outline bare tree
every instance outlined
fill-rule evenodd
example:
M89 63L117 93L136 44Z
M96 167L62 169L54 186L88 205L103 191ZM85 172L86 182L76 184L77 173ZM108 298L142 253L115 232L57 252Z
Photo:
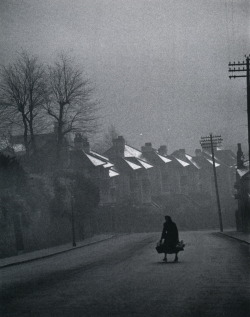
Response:
M49 67L49 96L45 107L47 112L57 124L57 157L59 160L63 144L63 140L66 135L71 132L80 132L86 135L94 132L97 127L97 119L96 112L98 103L92 100L93 89L88 79L84 79L83 72L70 58L62 54L57 59L53 66Z
M42 107L45 101L46 90L45 87L45 70L42 64L39 62L37 57L30 56L27 52L22 52L14 63L6 67L2 67L1 75L0 94L0 111L2 122L5 126L17 126L22 129L24 140L24 144L28 155L30 148L36 153L36 147L34 129L35 120L39 118L39 115L43 109Z

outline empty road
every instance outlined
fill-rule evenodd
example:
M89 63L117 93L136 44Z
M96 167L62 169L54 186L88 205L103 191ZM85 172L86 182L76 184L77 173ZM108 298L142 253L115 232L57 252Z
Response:
M10 316L66 316L101 317L112 316L131 317L135 316L206 317L246 317L250 316L250 251L248 245L214 232L201 231L199 232L180 232L180 237L186 244L185 251L179 254L179 263L171 263L175 255L168 255L169 263L161 262L163 256L156 253L155 246L160 237L160 233L151 233L120 235L109 240L58 255L28 263L0 269L1 281L1 299L0 314L5 317Z

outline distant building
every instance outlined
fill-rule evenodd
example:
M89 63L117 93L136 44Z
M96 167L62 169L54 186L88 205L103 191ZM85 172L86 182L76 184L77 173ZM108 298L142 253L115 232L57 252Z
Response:
M30 152L28 156L24 143L24 139L23 135L17 135L11 136L9 142L11 150L12 149L15 156L19 157L24 167L32 172L43 172L54 171L57 163L56 159L57 139L57 134L55 130L49 133L37 134L34 136L36 141L36 146L37 150L36 153ZM69 140L65 137L63 140L61 155L62 159L62 168L66 168L69 164L69 155L68 151L69 147ZM28 136L28 143L30 140L30 136Z
M100 191L100 205L131 204L136 206L144 204L162 208L168 206L170 210L180 210L183 214L188 210L207 210L216 203L212 156L209 151L195 150L195 156L186 153L185 149L179 149L168 155L166 145L161 145L157 151L149 141L138 150L127 144L121 135L113 140L113 145L102 155L91 150L89 141L77 132L73 141L65 139L63 144L62 159L64 169L73 169L93 181ZM27 158L23 141L23 136L13 136L10 141L11 146L1 150L12 155L20 156L24 165L37 172L49 171L53 172L56 162L56 152L57 138L55 131L51 133L35 135L38 150L35 156L31 155ZM215 150L215 163L217 174L220 197L224 210L232 209L236 157L233 152L226 150Z
M175 160L176 164L178 163L178 171L180 182L180 193L188 195L199 192L199 170L200 168L194 160L191 155L187 154L184 148L179 150L175 151L171 154L170 158L174 158L172 159Z
M151 182L150 171L154 167L142 156L142 152L130 146L125 144L125 140L122 136L118 136L117 138L113 140L113 146L104 153L114 164L116 168L120 175L118 182L118 202L122 203L129 202L136 205L139 204L151 203Z
M238 144L237 159L236 181L235 186L236 191L235 198L238 202L238 208L236 212L236 219L237 231L250 232L250 178L249 165L249 161L244 161L243 157L243 153L241 149L241 144Z
M117 202L117 177L119 174L114 167L114 164L111 163L108 158L99 154L95 152L91 151L89 143L87 139L83 138L81 134L76 134L74 141L74 146L70 148L70 168L82 174L87 178L91 179L95 185L99 188L100 192L100 205L109 204L113 204Z

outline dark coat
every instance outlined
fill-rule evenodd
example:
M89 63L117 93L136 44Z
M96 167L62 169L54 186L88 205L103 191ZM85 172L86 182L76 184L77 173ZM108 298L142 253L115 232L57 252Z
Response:
M164 244L168 245L170 247L175 247L178 242L179 242L179 238L178 231L177 227L175 223L171 221L168 221L164 223L163 228L161 239L164 239Z

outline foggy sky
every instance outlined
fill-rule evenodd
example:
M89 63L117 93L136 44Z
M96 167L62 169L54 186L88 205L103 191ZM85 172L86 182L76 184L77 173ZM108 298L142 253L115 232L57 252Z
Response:
M167 144L170 152L183 147L191 154L199 145L200 136L207 136L211 132L222 135L225 146L235 147L238 142L243 143L243 150L247 154L246 79L228 80L228 62L242 60L245 54L250 54L250 2L246 0L177 0L59 0L0 0L0 26L1 30L0 43L0 64L6 64L12 61L17 51L25 49L34 54L39 55L44 62L51 62L63 49L85 67L86 74L95 84L97 98L101 100L104 131L110 124L114 124L130 145L140 148L145 142L152 142L155 148L162 144Z

